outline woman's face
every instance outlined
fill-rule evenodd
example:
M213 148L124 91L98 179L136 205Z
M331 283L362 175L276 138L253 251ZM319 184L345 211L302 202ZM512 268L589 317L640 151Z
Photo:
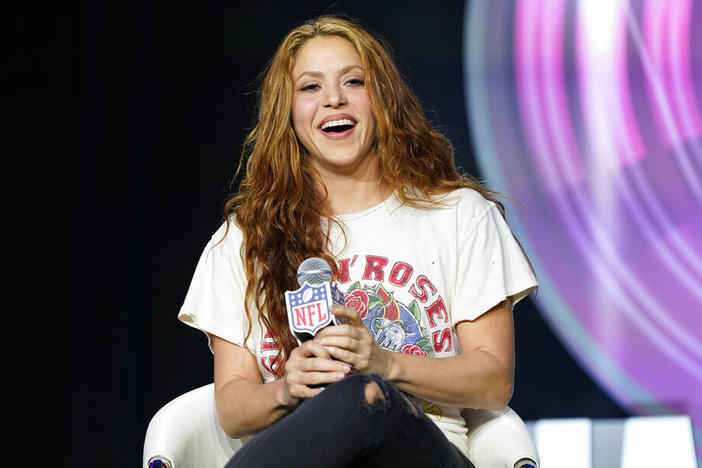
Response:
M352 176L366 171L369 166L376 164L373 141L375 137L376 125L365 84L365 75L360 56L350 42L340 37L331 36L311 39L302 46L297 55L292 73L294 89L292 115L295 133L309 153L316 168L324 174L332 174Z

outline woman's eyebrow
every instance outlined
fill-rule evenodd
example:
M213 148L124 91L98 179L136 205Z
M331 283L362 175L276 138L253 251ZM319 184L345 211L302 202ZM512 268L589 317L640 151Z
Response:
M300 74L295 80L296 81L305 75L310 76L316 78L320 78L324 76L323 72L308 70L310 71L305 71ZM363 67L359 65L353 64L352 65L348 65L342 68L338 73L342 75L355 68L357 68L363 72Z

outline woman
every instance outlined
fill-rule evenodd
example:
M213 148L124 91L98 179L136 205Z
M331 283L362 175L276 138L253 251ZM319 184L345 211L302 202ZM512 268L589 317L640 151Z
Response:
M246 174L238 192L225 206L226 223L215 234L201 257L179 319L207 333L214 356L216 404L220 425L233 438L259 434L238 452L228 466L472 466L466 457L466 429L460 407L503 409L511 398L514 366L512 306L537 286L531 266L503 220L503 208L493 193L456 171L450 141L432 129L380 41L352 21L323 16L294 29L283 40L266 73L262 87L257 123L245 143ZM296 269L306 257L323 257L333 268L337 282L346 293L346 307L337 306L332 312L349 323L326 328L300 346L289 331L283 292L297 288Z

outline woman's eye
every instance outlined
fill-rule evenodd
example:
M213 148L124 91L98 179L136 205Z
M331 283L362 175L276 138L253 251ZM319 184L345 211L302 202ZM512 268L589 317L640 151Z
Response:
M363 79L355 78L348 80L347 83L353 86L363 86L365 82L364 81Z
M308 91L315 90L319 88L319 85L315 84L308 84L299 89L302 91Z

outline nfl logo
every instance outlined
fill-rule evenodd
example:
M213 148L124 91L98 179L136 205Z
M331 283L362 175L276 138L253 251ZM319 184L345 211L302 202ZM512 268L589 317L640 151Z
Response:
M306 282L301 288L295 291L286 291L285 296L290 328L292 332L299 333L306 333L311 335L315 335L317 331L333 323L333 317L330 312L330 308L332 299L329 283L324 283L317 286L313 286Z

